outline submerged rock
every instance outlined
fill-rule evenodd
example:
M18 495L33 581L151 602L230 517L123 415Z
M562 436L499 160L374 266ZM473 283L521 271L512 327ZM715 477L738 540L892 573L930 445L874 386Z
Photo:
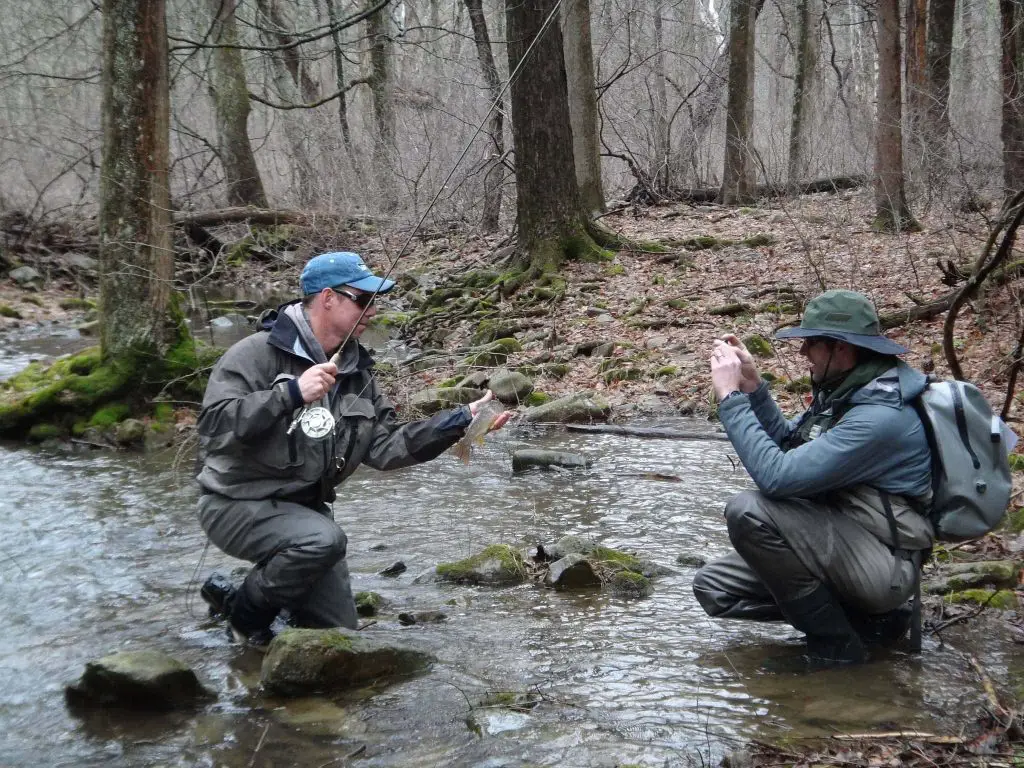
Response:
M105 707L121 707L136 710L164 711L191 707L213 695L200 684L195 674L189 667L168 655L156 650L121 651L88 663L79 681L66 687L65 698L70 707L100 706Z
M354 599L358 615L366 617L375 616L383 606L385 602L381 595L372 591L362 591L354 594Z
M513 472L520 472L533 467L545 469L555 468L574 469L588 469L594 462L581 454L559 451L539 449L521 449L513 453L512 460L512 466Z
M521 552L508 545L492 545L472 557L459 561L439 564L436 569L437 577L442 580L462 583L496 585L507 585L521 583L526 580L527 573L525 561Z
M275 637L263 662L260 681L266 690L279 695L294 696L320 691L325 692L357 687L374 681L410 674L423 668L433 660L430 656L422 652L361 634L335 629L287 629Z

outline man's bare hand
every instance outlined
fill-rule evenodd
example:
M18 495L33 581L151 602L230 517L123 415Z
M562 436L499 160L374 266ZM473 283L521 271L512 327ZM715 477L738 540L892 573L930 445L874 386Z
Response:
M726 334L720 339L714 341L715 349L718 349L719 345L727 347L735 352L741 363L741 379L739 389L743 392L749 394L756 390L762 380L753 357L739 338L733 334Z
M304 403L308 404L321 400L330 390L334 385L338 367L333 363L327 362L315 365L305 371L298 379L298 385Z
M730 393L741 389L743 363L735 349L724 343L716 342L716 346L712 354L710 362L712 382L716 396L720 401Z

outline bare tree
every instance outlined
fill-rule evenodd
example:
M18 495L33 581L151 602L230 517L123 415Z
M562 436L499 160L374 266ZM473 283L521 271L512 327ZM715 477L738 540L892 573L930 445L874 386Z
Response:
M176 336L176 329L168 323L168 306L173 275L173 258L168 177L169 141L168 42L164 0L103 0L103 141L99 223L101 268L100 291L101 349L107 360L140 354L160 356Z
M936 182L940 172L943 177L950 166L947 158L946 143L950 129L949 100L956 0L928 0L928 11L926 51L926 96L924 125L922 126L930 173ZM934 166L936 175L930 171Z
M212 75L210 90L214 103L218 134L218 153L223 167L227 189L226 196L230 205L250 205L266 209L267 200L248 134L250 104L244 64L239 47L235 12L236 0L208 0L213 16L211 39L217 44L212 51Z
M593 215L605 211L605 201L601 174L599 117L594 78L590 0L567 0L562 7L563 34L570 113L577 180L584 209Z
M901 82L901 60L899 0L878 0L877 9L878 70L875 169L875 229L887 232L920 230L920 226L910 212L906 199L903 166Z
M817 27L812 5L813 0L798 0L796 9L798 29L796 43L796 63L789 144L787 175L787 182L791 193L796 193L806 175L806 156L807 136L811 114L814 77L817 60Z
M1007 198L1024 189L1024 9L1017 0L1000 0L1000 12L1002 32L1002 126L1004 177L1004 191Z
M502 198L505 147L504 140L504 105L501 97L502 89L493 53L489 34L481 0L464 0L473 32L477 55L487 88L492 108L486 131L490 141L488 156L484 168L484 193L481 229L485 232L492 232L498 229Z
M393 212L398 206L394 169L397 151L396 138L396 120L392 89L391 41L387 29L388 15L382 10L370 15L367 19L367 36L370 42L369 69L367 80L372 96L374 121L377 133L372 152L374 172L380 184L382 207L385 212Z
M592 226L582 204L576 178L561 30L555 17L557 7L554 0L518 0L506 4L509 70L514 73L522 61L524 65L520 76L513 75L511 89L512 122L516 161L518 249L519 263L540 271L555 271L566 258L586 258L599 253L593 235L599 231Z
M758 0L730 0L728 99L726 122L726 142L724 171L720 199L725 204L731 205L749 203L754 199L755 177L753 172L752 153L753 89L754 79L756 7Z

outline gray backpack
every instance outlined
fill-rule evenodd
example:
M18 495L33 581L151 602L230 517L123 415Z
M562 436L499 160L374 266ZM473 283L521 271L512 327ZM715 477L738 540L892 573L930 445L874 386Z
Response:
M1016 441L1016 436L992 410L986 399L976 387L966 382L929 380L927 388L912 402L924 426L932 456L933 499L929 515L938 540L958 541L980 537L995 527L1003 518L1011 496L1011 478L1008 456Z

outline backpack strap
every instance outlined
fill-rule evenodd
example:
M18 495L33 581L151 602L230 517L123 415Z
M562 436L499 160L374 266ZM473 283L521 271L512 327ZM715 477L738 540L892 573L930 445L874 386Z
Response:
M921 574L924 559L930 554L930 550L905 550L899 547L899 539L898 528L892 508L889 494L885 491L879 490L883 507L885 511L893 543L893 553L897 563L901 559L909 560L914 565L914 592L912 600L910 651L914 653L920 653L922 646L921 582Z

